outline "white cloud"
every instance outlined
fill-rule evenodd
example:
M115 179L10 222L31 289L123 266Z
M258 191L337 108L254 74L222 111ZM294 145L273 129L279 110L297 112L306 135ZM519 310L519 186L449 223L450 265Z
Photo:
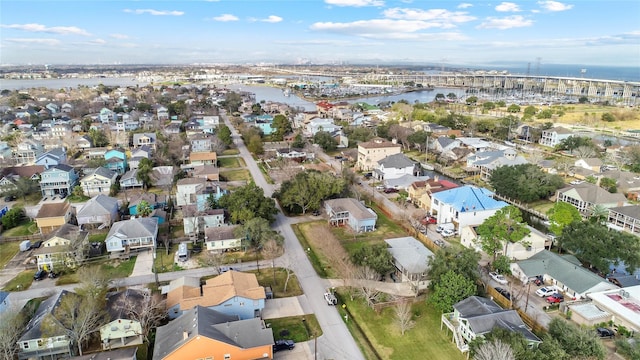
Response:
M97 38L99 39L95 39L88 42L88 44L95 45L102 45L107 43L107 41Z
M517 12L521 11L518 5L514 3L510 2L503 2L497 6L496 5L495 10L499 12Z
M76 35L88 36L92 35L85 30L74 26L68 27L56 26L58 27L46 27L45 25L32 23L30 24L20 24L0 25L0 27L25 31L32 32L50 33L54 34L69 35Z
M333 5L341 7L358 7L375 6L379 7L385 5L384 1L380 0L325 0L325 4Z
M140 15L141 14L148 14L156 16L179 16L184 15L184 11L168 11L164 10L144 9L124 9L123 11L127 13L131 13Z
M565 11L570 9L573 8L573 5L561 3L562 2L552 1L539 1L538 4L544 9L548 11L556 12L561 11Z
M488 17L483 23L478 26L478 28L491 29L498 29L503 30L513 28L524 27L528 27L532 25L533 21L529 19L525 19L523 16L517 15L502 18Z
M30 44L40 44L52 46L59 45L60 41L56 39L43 39L23 38L9 38L11 39L6 39L7 42L17 43Z
M462 3L458 5L457 8L461 9L465 9L468 8L473 7L473 4L469 3Z
M434 28L444 27L438 23L412 20L373 19L375 20L366 20L347 23L323 22L318 22L311 25L311 30L351 35L374 39L401 39L408 40L410 39L419 40L443 39L458 40L466 37L458 33L444 33L432 34L422 33L418 31Z
M270 23L277 23L282 21L283 19L284 18L274 15L270 15L270 16L264 19L263 19L259 21Z
M116 39L128 39L129 37L128 35L124 34L120 34L114 33L116 34L110 34L109 36Z
M213 16L213 20L223 22L237 21L240 19L236 16L231 14L222 14L222 15L214 17Z
M416 20L425 21L438 21L442 24L462 23L472 21L476 19L475 17L471 16L466 12L454 12L444 9L432 9L426 10L420 9L398 8L391 8L384 11L383 15L388 18L393 19ZM441 27L447 27L446 25Z

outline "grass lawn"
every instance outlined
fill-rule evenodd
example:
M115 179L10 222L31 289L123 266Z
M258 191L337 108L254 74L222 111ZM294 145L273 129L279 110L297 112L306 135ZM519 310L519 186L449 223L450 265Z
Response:
M261 286L270 286L273 292L274 298L281 298L285 297L298 296L303 294L302 290L295 274L291 274L287 287L287 291L284 293L284 286L286 278L286 271L281 268L262 268L258 274L258 270L247 271L256 275L258 282ZM275 282L274 279L274 269L275 271Z
M7 230L1 235L6 236L23 236L30 235L38 233L38 229L36 223L27 219L26 219L17 226L13 228Z
M376 204L372 204L370 207L377 213L378 217L376 224L376 230L371 232L356 234L349 228L345 227L331 227L331 232L335 235L346 250L351 254L356 250L366 245L381 243L386 239L407 236L407 234L402 227L390 219L378 208Z
M15 277L5 284L3 290L8 291L20 291L28 289L31 285L34 280L33 279L36 270L24 270Z
M102 264L102 271L109 275L109 277L114 279L117 278L125 278L130 276L133 270L136 260L135 256L127 260L118 262L115 266L112 264Z
M528 204L531 209L538 211L544 214L550 209L554 206L555 202L553 202L546 200L541 200Z
M155 268L157 273L169 272L174 271L175 254L178 249L178 244L174 244L171 248L168 255L166 249L160 248L156 250Z
M97 242L104 242L108 233L103 233L99 234L95 234L89 235L88 240L90 243Z
M248 181L252 178L248 170L244 169L239 169L241 170L220 171L220 176L228 181L239 181L243 180Z
M13 242L0 243L0 268L4 268L9 261L17 254L19 250L19 246L20 242L15 241Z
M238 149L227 149L222 152L222 155L238 155L240 153Z
M219 158L218 161L218 166L222 168L226 167L227 168L236 168L241 167L241 165L238 157L230 157L228 158Z
M274 340L286 339L290 339L297 343L307 341L314 338L314 333L316 337L322 335L322 330L317 321L315 315L311 314L309 315L288 317L265 320L265 323L273 329Z
M326 257L322 254L318 253L316 249L312 247L307 238L307 233L314 222L310 222L312 223L294 224L291 226L298 239L303 248L307 249L306 254L315 270L318 275L322 278L327 278L328 275L325 269L329 265Z
M378 314L373 310L365 305L361 299L356 298L355 301L350 301L348 296L340 296L346 301L346 305L351 315L352 319L348 321L356 321L373 347L382 359L445 359L452 360L465 358L452 341L450 334L440 330L440 313L421 300L414 304L412 309L415 327L406 331L403 336L395 323L394 307L387 307ZM357 342L364 342L362 336L354 335ZM343 309L339 308L341 315L345 314ZM369 353L368 358L377 358Z

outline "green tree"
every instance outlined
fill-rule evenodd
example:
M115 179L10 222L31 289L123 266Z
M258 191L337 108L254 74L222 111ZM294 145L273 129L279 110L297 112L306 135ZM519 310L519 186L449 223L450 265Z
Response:
M507 112L512 113L519 113L521 109L522 108L518 105L516 104L512 104L507 108Z
M578 100L578 101L580 104L584 104L588 102L588 98L585 96L581 96Z
M502 251L503 256L508 254L508 245L521 242L531 232L523 222L521 212L517 207L510 205L499 210L493 215L485 220L477 229L478 239L484 252L493 256L493 261L495 262L498 252Z
M277 245L282 245L284 238L277 232L271 229L269 221L263 218L257 217L248 220L240 227L236 228L236 236L240 237L248 241L250 245L257 249L262 249L264 245L269 241L275 241Z
M19 207L14 207L6 212L4 216L2 216L1 221L4 230L10 229L19 225L24 218L25 215L23 209Z
M523 112L524 112L524 115L527 116L531 117L535 115L536 114L538 110L535 106L530 105L526 107Z
M426 146L427 139L429 138L429 133L423 130L419 130L411 134L407 137L407 141L412 145L420 149L424 149Z
M280 188L281 190L274 195L280 202L280 204L291 212L302 212L303 215L310 209L318 209L322 201L333 196L343 192L346 185L343 179L334 177L328 173L323 173L312 170L299 172L293 179L283 182Z
M550 337L557 340L565 352L573 359L593 359L604 360L606 356L606 351L602 343L597 337L595 331L587 328L581 328L558 317L554 317L549 324L548 331Z
M21 198L26 201L26 196L39 190L39 186L38 182L27 177L19 177L13 184L13 186L9 185L2 188L2 195L5 196L10 195Z
M612 178L604 177L600 179L600 181L599 186L611 193L616 193L617 191L617 181Z
M136 110L143 112L147 112L151 110L152 108L150 104L143 102L138 102L135 107Z
M90 129L89 132L88 136L89 136L94 147L104 147L108 145L109 145L109 140L104 131L105 130L99 129Z
M239 111L238 110L242 103L242 97L238 93L231 91L232 92L228 92L225 96L225 100L221 102L221 106L226 109L228 113L232 114Z
M450 270L449 269L441 278L438 282L434 284L433 290L428 299L429 302L438 310L443 313L447 313L453 311L453 305L462 300L476 294L476 286L474 282L463 275Z
M314 143L319 145L324 151L332 151L336 149L337 145L336 140L332 137L330 133L326 131L318 131L313 138Z
M178 101L170 103L167 107L170 116L174 116L185 115L187 108L187 106L184 100L178 100Z
M438 102L443 102L445 99L445 95L441 93L437 93L435 97L435 101Z
M549 229L554 235L559 236L562 234L564 228L574 222L579 222L583 219L576 207L568 203L564 202L556 202L547 212L547 216L549 217L550 225Z
M466 278L471 280L474 282L479 279L478 266L478 262L481 257L480 253L468 248L465 248L460 251L453 250L451 247L447 247L436 252L429 263L428 277L431 280L430 285L431 290L434 284L438 283L445 273L450 270L462 275Z
M136 175L137 180L142 182L143 186L145 190L153 185L151 176L153 169L153 164L151 160L147 158L142 158L139 163Z
M296 134L292 143L292 147L297 148L304 148L306 144L306 141L303 136L299 133L297 134Z
M252 182L244 186L238 188L234 191L224 195L220 198L219 203L220 207L225 209L229 212L232 223L244 223L250 219L258 217L266 219L271 223L275 220L275 216L278 210L273 199L264 196L264 190Z
M72 194L71 195L76 199L82 199L86 198L86 196L84 192L84 190L80 185L76 185L72 190Z
M504 255L501 255L496 258L496 260L492 262L491 267L497 272L501 274L511 274L511 261L509 257Z
M253 135L248 139L247 148L247 149L252 153L256 155L260 155L264 153L264 147L262 139L260 135Z
M221 124L218 129L217 135L220 140L227 146L231 145L233 141L231 131L227 125L223 124Z
M475 105L477 103L478 99L476 96L471 96L466 99L466 104L469 105Z
M150 204L145 200L141 200L136 207L136 213L141 217L148 217L153 211L153 210Z
M274 117L272 124L272 128L275 130L272 133L272 137L274 141L282 141L285 135L292 132L292 127L291 123L285 115L279 114Z
M496 106L494 102L488 101L489 102L484 102L482 105L485 110L492 110L496 108Z
M394 269L392 254L387 250L387 246L384 244L375 244L370 246L363 246L352 253L351 258L356 265L363 266L367 266L374 270L381 275L387 274Z
M614 122L616 119L614 115L608 112L604 113L603 113L601 117L602 121L609 122Z
M525 202L532 202L540 199L544 199L554 194L556 190L564 186L564 182L560 176L546 173L542 171L540 167L534 164L522 164L513 166L501 166L492 171L489 182L498 194Z

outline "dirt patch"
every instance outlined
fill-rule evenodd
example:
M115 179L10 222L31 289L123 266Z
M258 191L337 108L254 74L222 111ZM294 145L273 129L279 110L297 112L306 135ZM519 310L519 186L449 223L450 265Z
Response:
M331 231L328 224L315 222L314 223L300 224L300 229L303 233L310 244L318 255L325 263L329 264L330 269L326 269L330 276L342 277L341 275L346 271L346 267L350 264L350 259L348 254L339 241Z

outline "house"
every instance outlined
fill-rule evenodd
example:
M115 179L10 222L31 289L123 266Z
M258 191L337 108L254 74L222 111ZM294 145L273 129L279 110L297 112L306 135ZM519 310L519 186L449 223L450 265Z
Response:
M626 205L627 203L625 196L619 193L610 193L604 189L594 184L584 182L584 183L573 185L557 190L556 195L556 201L569 203L578 209L584 217L589 216L594 206L598 205L607 208L618 207Z
M24 165L26 166L5 167L0 170L0 192L8 191L9 189L14 188L16 181L20 178L26 178L35 181L39 181L41 173L45 170L44 166L38 165Z
M189 139L190 144L191 152L208 152L212 151L212 137L202 134L198 134L193 136Z
M565 297L569 297L575 299L584 299L588 293L615 289L619 288L618 287L595 274L582 266L579 260L572 255L558 255L547 250L543 250L526 260L522 260L511 264L512 274L525 283L538 276L542 276L545 283L554 285L565 293Z
M167 108L163 106L158 106L156 109L156 116L159 121L164 121L169 120L169 112Z
M388 246L388 250L391 254L393 258L393 263L396 269L395 274L399 277L401 282L406 282L410 283L412 290L417 293L427 288L429 284L427 277L430 259L435 255L419 241L413 237L402 237L400 238L386 239L385 241Z
M589 293L587 296L597 308L607 313L615 325L622 326L633 333L640 332L640 285L629 287L622 289L614 289ZM598 321L601 322L606 322L608 319Z
M71 358L71 360L137 360L137 347L130 347L126 348L121 348L113 350L93 353L87 355L79 356Z
M331 133L341 130L341 126L335 125L333 119L321 118L315 118L310 120L306 127L305 132L307 136L311 137L315 136L318 132L323 131Z
M176 187L176 205L181 206L195 204L196 202L196 194L199 190L203 189L206 185L206 179L200 178L186 178L178 180Z
M193 234L203 234L206 228L223 226L225 223L225 213L223 209L208 209L202 212L197 212L196 205L188 205L183 208L183 227L185 236L189 236Z
M436 176L434 179L414 181L407 189L408 195L408 200L418 207L428 211L430 208L432 200L432 195L435 193L451 189L458 187L458 185L446 180L441 180Z
M334 226L338 226L347 225L357 232L363 232L374 231L377 218L377 214L372 210L366 207L360 202L352 198L340 198L340 199L325 200L325 210L329 217L329 223Z
M452 136L459 137L463 134L461 130L454 130L446 126L434 123L427 123L422 126L422 130L433 135L438 137L443 136L448 137Z
M63 225L71 221L73 216L70 204L66 201L63 202L47 203L42 204L36 216L35 220L41 234L48 234L55 231Z
M459 140L451 138L447 136L439 136L434 141L429 143L429 150L432 150L437 153L443 154L454 149L458 147L462 144Z
M99 119L101 123L109 123L109 122L114 120L115 114L113 111L107 108L102 108L99 113L98 118Z
M72 355L72 351L76 347L71 342L66 330L61 326L58 319L58 315L55 311L60 305L63 300L68 297L77 297L78 295L72 292L63 290L41 302L38 308L27 325L26 329L18 341L19 348L18 355L18 360L31 359L44 360L62 358L68 358ZM46 334L43 331L43 326L46 318L53 321L46 321L51 325Z
M562 127L554 127L554 128L543 130L539 143L542 145L550 147L554 147L560 144L562 140L564 140L574 135L570 130Z
M157 166L152 168L152 171L150 176L154 185L154 186L162 188L170 187L169 188L173 187L174 176L175 172L175 168L172 164L167 166Z
M35 164L36 159L44 152L44 147L42 143L33 140L27 139L18 144L15 148L13 152L13 157L15 165L30 165Z
M303 149L295 148L280 148L276 150L276 156L279 158L291 159L298 162L301 162L309 158L313 158L315 154L311 153L307 154Z
M103 195L110 195L112 185L116 183L117 173L106 168L102 167L98 167L89 173L80 180L80 185L85 195L91 197L102 194Z
M133 146L134 148L138 148L144 146L146 146L154 150L156 150L156 145L157 141L155 133L137 133L133 134Z
M125 173L128 167L126 154L123 150L117 149L112 149L104 152L104 158L108 164L104 166L120 175Z
M67 154L65 148L61 147L60 148L56 148L42 154L37 157L35 161L36 165L41 165L45 167L45 169L49 169L51 167L61 164L67 164Z
M137 169L141 160L147 158L145 159L150 159L152 154L151 148L150 148L146 145L144 145L132 151L131 158L129 161L129 168L132 169Z
M523 156L519 155L515 149L509 148L503 150L481 151L467 157L467 168L477 169L481 180L485 181L489 181L492 171L503 166L513 166L529 163Z
M178 279L171 282L167 295L167 305L168 315L172 319L197 306L202 306L232 316L236 316L240 319L260 318L264 308L266 296L264 287L259 285L255 274L231 270L206 281L204 285L200 286L200 281L196 282L190 279Z
M56 124L51 127L50 134L51 138L55 139L59 139L66 140L68 136L70 136L72 132L72 128L70 125L66 124L58 123L60 124Z
M607 177L616 180L617 189L619 193L627 194L627 198L631 200L640 200L640 175L628 171L612 170L608 170L598 175L601 177Z
M529 234L523 238L519 243L509 243L504 254L502 250L497 253L505 255L509 258L516 260L522 260L527 259L551 246L551 241L548 236L530 226L526 225L529 230ZM468 226L460 229L460 237L461 244L471 249L481 252L482 248L480 244L480 240L477 234L477 226Z
M98 194L86 202L82 207L77 210L76 215L77 221L79 226L84 229L93 228L102 229L100 228L110 227L113 223L119 219L119 204L117 199L102 194Z
M78 182L78 175L72 167L64 164L56 165L42 172L40 176L40 186L43 197L54 196L58 195L63 196L70 195Z
M33 255L35 255L37 262L37 267L39 270L54 271L59 271L65 268L72 268L85 258L85 249L88 244L88 232L81 230L79 226L66 223L49 235L47 239L43 241L40 247L34 250Z
M636 235L640 237L640 205L632 205L628 206L624 206L609 208L608 222L608 226L617 230L626 231Z
M417 164L402 153L390 155L378 161L378 165L374 171L374 176L380 180L387 180L396 179L406 175L416 175L417 169Z
M378 161L383 159L388 156L401 153L401 145L394 142L390 142L381 138L376 138L368 142L358 143L358 155L356 167L358 170L367 171L375 169L378 165Z
M192 152L189 156L189 160L190 164L194 166L203 165L210 165L217 166L217 154L214 152Z
M509 331L519 333L523 335L525 340L530 347L537 347L542 341L527 327L518 314L516 310L504 309L492 300L476 296L472 296L453 305L454 313L446 313L441 316L441 321L447 328L453 332L453 338L458 348L463 352L469 351L469 343L477 338L482 337L494 329L499 328Z
M138 170L137 169L133 169L128 171L122 175L119 181L120 187L121 189L140 188L144 185L142 181L138 179L137 174Z
M459 230L467 226L481 224L489 217L495 214L496 211L508 205L508 204L502 201L494 200L492 192L484 188L480 188L472 186L463 186L447 190L438 192L432 195L432 200L430 208L431 214L436 217L439 224L444 223L452 223L456 224Z
M460 141L460 147L466 148L474 152L479 152L486 151L495 147L494 144L482 138L472 137L461 137L456 139Z
M214 165L199 165L193 167L191 175L195 178L202 178L208 181L220 181L220 168Z
M263 320L256 318L241 320L236 316L232 316L201 306L197 306L187 311L179 318L163 326L157 328L156 337L153 354L153 360L211 359L245 360L264 359L272 359L274 342L272 329L266 326Z
M109 315L109 322L101 326L99 330L102 347L103 350L117 349L122 347L135 346L143 344L144 340L142 325L135 317L131 316L130 309L142 309L148 305L150 297L148 293L144 291L132 289L127 289L120 291L108 294L106 300L106 310Z
M230 251L241 248L243 237L233 234L238 228L238 226L205 227L204 231L204 241L208 251L215 251L217 252Z
M75 143L76 141L76 147L79 149L83 149L81 150L92 148L93 146L92 140L87 135L77 136Z
M135 218L128 220L115 222L112 226L105 240L107 251L111 253L120 252L126 252L137 249L154 249L156 245L156 241L158 232L158 221L154 218Z
M593 172L594 173L600 173L601 171L601 167L604 165L601 159L597 158L593 157L595 158L582 158L575 161L574 166L577 167L585 169Z
M151 209L164 209L167 205L167 196L159 194L144 192L135 194L131 195L129 202L127 206L128 207L129 215L136 216L138 215L138 206L140 202L145 201L149 204Z

